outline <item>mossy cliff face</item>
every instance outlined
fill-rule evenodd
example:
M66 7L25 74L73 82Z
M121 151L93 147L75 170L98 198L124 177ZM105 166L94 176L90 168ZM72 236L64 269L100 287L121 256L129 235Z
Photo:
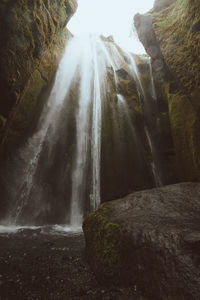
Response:
M172 133L176 152L176 168L180 180L200 180L200 63L200 8L198 0L186 0L182 1L178 0L158 13L153 13L153 27L163 55L165 61L173 77L172 82L169 86L169 97L170 117Z
M157 42L157 45L160 49L168 71L167 82L165 85L168 96L169 108L169 113L171 125L171 129L175 147L176 156L175 169L179 180L183 181L190 180L200 180L200 140L199 136L200 128L200 39L200 8L198 0L187 0L165 1L157 0L152 11L145 16L152 19L152 30L154 31Z
M153 27L162 52L164 59L173 75L179 80L180 86L184 93L190 94L194 89L198 87L200 83L200 27L200 8L198 0L176 0L173 4L157 13L158 12L152 12L153 22Z
M191 180L200 180L200 120L199 111L196 111L186 95L180 93L178 94L170 95L169 102L169 107L171 127L173 136L176 155L176 169L179 177L182 181Z
M1 37L0 52L0 85L1 93L0 114L1 138L3 134L3 143L12 147L25 133L28 127L33 122L35 114L41 104L41 97L39 97L52 80L63 50L66 40L70 37L70 33L67 33L65 26L76 9L76 1L66 0L59 1L39 0L35 1L27 0L3 0L0 5L0 33Z

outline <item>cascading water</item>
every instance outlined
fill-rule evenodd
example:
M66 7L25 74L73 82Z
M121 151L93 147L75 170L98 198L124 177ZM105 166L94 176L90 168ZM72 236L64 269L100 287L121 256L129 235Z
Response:
M77 136L76 144L77 150L72 173L72 190L71 205L70 224L73 226L82 224L82 219L84 214L82 208L84 200L84 190L86 187L86 178L87 160L89 149L89 141L90 143L90 151L92 166L91 178L92 186L90 196L90 206L92 210L96 209L100 203L100 158L101 136L101 87L102 85L100 80L106 76L101 71L105 72L105 61L97 61L97 52L102 47L100 39L90 38L86 44L87 46L84 50L82 63L83 62L82 68L79 102L79 108L76 120L76 125L77 131L76 138ZM92 107L91 128L90 125L90 105ZM91 135L91 140L89 140Z
M101 197L105 200L113 199L133 190L154 186L153 181L161 185L158 165L151 132L148 128L148 122L142 119L141 107L144 107L144 118L148 115L148 102L146 90L139 73L133 55L123 51L113 43L97 37L90 36L86 38L73 38L69 41L59 66L50 96L43 110L35 133L28 140L24 146L17 152L11 164L7 164L6 174L9 205L4 221L10 224L34 225L53 224L67 224L73 227L80 226L85 216L91 211L96 209L101 201ZM131 103L125 94L120 91L120 83L131 83L131 87L135 89L142 99L141 103L134 102L135 112L130 108ZM153 100L156 99L155 89L150 68L150 86ZM148 146L151 150L149 154Z
M151 62L151 58L139 57L146 65L146 61L149 67L149 82L146 87L141 77L135 61L131 55L127 53L129 59L132 67L133 76L135 76L136 82L138 86L138 92L140 96L140 100L142 97L142 103L144 110L144 117L145 123L144 127L147 139L151 153L152 159L151 163L155 184L157 186L163 186L162 178L162 174L159 160L159 156L157 152L155 139L153 137L153 133L157 132L159 127L159 119L156 115L157 103L156 104L157 99L156 92L153 75ZM151 123L151 125L147 123Z

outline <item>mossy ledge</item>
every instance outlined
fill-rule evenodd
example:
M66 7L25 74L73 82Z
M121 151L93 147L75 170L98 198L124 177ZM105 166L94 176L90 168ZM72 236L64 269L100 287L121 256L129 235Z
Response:
M83 230L85 235L86 247L85 252L86 258L92 269L95 273L98 280L106 284L112 283L114 279L116 283L119 280L120 272L122 265L121 248L120 229L118 224L110 222L107 218L106 214L107 210L103 203L97 211L90 214L86 219L83 224Z

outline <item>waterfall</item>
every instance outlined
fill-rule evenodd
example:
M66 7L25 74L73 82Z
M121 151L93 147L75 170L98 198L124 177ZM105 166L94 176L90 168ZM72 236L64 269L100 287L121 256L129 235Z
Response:
M82 202L84 198L85 180L85 172L87 164L88 155L89 133L89 110L91 95L91 71L92 67L91 62L92 51L91 50L90 43L86 43L86 47L82 48L83 54L83 60L81 65L80 76L81 80L80 87L80 91L79 102L78 104L79 108L76 114L76 153L74 159L74 165L72 171L72 188L71 203L70 224L73 226L79 226L82 222L82 216L83 218L82 209Z
M151 60L152 59L144 57L140 57L143 63L148 64L149 68L149 77L150 81L147 87L145 87L145 83L143 81L134 58L131 54L126 52L126 54L130 61L131 69L135 78L138 88L138 93L142 102L143 108L144 106L145 125L144 127L152 158L151 165L155 183L156 186L163 186L162 178L162 174L159 160L159 156L157 151L156 142L153 136L158 129L160 125L159 123L159 119L156 114L156 110L157 98L152 69ZM150 119L151 123L151 127L148 123Z
M77 137L76 146L77 144L77 150L72 175L72 190L71 205L70 224L73 226L79 226L82 224L83 212L82 204L84 200L84 190L86 187L85 177L86 177L87 160L89 148L89 140L91 135L90 145L91 147L92 177L92 186L90 196L90 206L91 210L96 210L100 203L100 160L101 138L101 80L105 75L101 73L99 63L97 57L97 51L101 51L102 44L100 39L90 36L86 45L88 46L84 49L82 65L81 81L79 103L79 111L76 119ZM90 133L89 115L90 113L90 106L92 106L92 128ZM103 60L103 66L105 63ZM92 96L92 102L90 101ZM93 90L93 96L92 93L92 88Z
M93 43L93 56L94 62L94 90L93 105L92 136L92 194L90 195L91 199L91 207L92 211L98 208L98 207L100 203L100 166L101 144L101 86L99 68L97 56L97 49L95 49L95 44ZM102 77L105 74L101 74Z
M59 112L62 108L62 103L64 100L72 81L80 59L80 52L76 52L78 47L76 39L73 41L71 40L68 46L65 50L65 52L61 61L56 75L55 82L46 106L43 111L39 121L38 127L35 134L29 138L25 146L16 153L17 159L15 160L16 164L19 159L23 171L21 172L19 178L14 173L13 184L15 189L19 191L19 195L15 196L11 194L11 198L15 199L8 217L8 222L13 224L20 222L20 216L30 197L30 194L34 186L34 178L42 151L45 140L48 139L48 130L51 130L51 126L56 126L59 116ZM70 52L74 54L72 58Z
M151 60L150 58L148 59L150 72L151 83L152 97L154 101L157 101L156 89L155 88L154 80L152 68Z
M139 71L133 55L121 49L114 43L93 35L82 38L73 37L67 45L59 66L50 95L43 109L35 132L15 154L11 162L7 163L6 173L8 206L7 213L4 219L8 224L23 225L65 224L71 227L80 227L85 216L90 212L97 209L102 200L112 200L134 190L150 187L162 184L158 156L152 132L152 116L149 108L156 103L156 95L151 66L149 62L149 85L145 85ZM132 95L128 88L124 90L119 86L122 84L130 84L139 101L129 99ZM150 103L153 98L154 104Z

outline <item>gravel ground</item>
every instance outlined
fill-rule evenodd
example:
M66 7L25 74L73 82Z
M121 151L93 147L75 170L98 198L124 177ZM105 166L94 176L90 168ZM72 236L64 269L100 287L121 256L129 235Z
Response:
M84 259L84 238L82 233L59 232L48 228L28 229L21 229L14 233L0 233L0 300L12 299L19 300L37 300L55 300L60 299L64 300L73 299L73 300L80 299L126 300L145 300L135 291L137 287L127 288L122 288L114 286L107 288L99 284Z

